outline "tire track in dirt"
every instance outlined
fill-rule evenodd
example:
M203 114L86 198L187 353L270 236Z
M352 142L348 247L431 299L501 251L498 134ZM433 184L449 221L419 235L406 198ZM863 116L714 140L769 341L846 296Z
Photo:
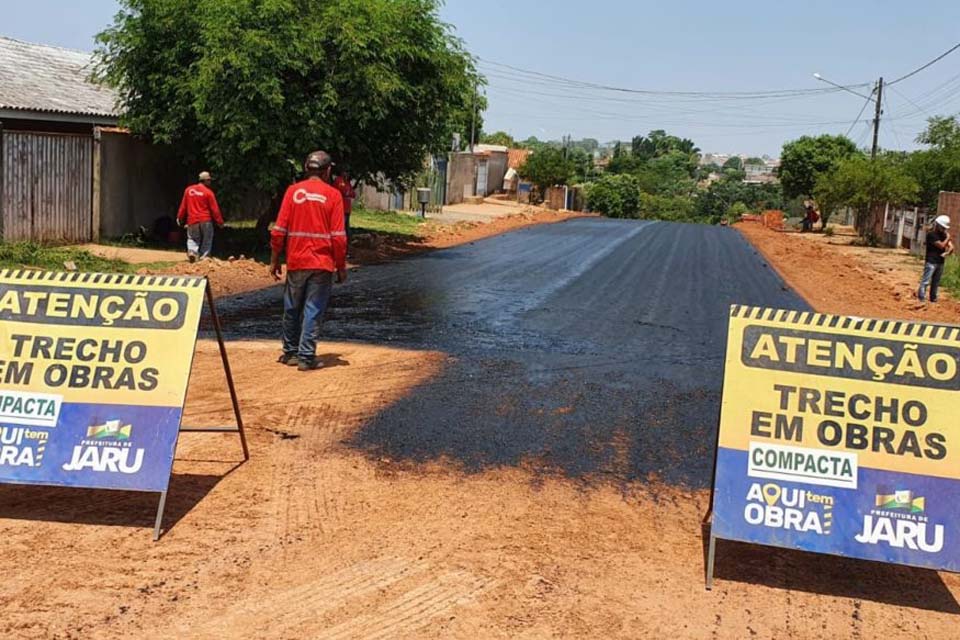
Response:
M327 464L291 464L274 467L272 499L275 535L285 550L290 544L324 534L330 524L340 520L344 512L344 497L341 492L330 492L327 488L336 484L330 476ZM302 460L312 460L320 457L352 427L347 416L326 404L316 405L302 404L288 408L282 431L287 435L285 445L299 450L290 458Z
M449 613L458 607L474 602L485 592L495 585L461 570L444 574L433 580L410 590L392 600L375 613L359 616L314 637L318 640L345 640L353 638L363 638L367 640L380 640L388 638L405 638L428 626L438 618Z
M430 568L426 562L409 562L400 558L387 558L353 564L318 579L312 579L309 574L306 582L290 588L277 591L255 600L253 604L246 602L236 605L199 628L191 628L191 637L204 638L301 638L313 631L309 627L324 614L332 612L368 595L388 588L401 581L424 573ZM270 620L263 628L250 628L264 620Z

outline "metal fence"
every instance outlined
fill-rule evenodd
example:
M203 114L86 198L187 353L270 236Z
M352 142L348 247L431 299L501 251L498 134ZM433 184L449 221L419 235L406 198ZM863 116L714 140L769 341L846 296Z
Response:
M93 137L88 135L56 134L2 131L0 135L0 219L0 234L4 241L67 242L86 242L93 238Z

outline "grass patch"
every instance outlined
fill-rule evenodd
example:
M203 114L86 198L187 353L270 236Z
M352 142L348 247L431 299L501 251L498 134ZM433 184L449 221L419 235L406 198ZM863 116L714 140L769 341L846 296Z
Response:
M66 247L47 246L30 242L0 243L0 268L33 268L57 271L65 271L64 263L69 261L75 264L79 272L134 273L143 268L160 268L168 263L146 264L132 264L121 260L101 258L81 249Z
M373 233L391 237L398 241L416 242L421 241L427 236L432 225L429 221L424 221L415 216L392 212L372 211L354 207L351 217L352 232L356 234ZM269 262L270 254L269 239L257 231L257 219L248 220L228 220L226 228L215 231L213 250L213 256L223 259L242 256L265 263ZM128 234L122 237L101 241L105 244L127 247L136 247L181 252L185 250L183 246L170 244L156 239L142 237L137 234ZM78 269L85 270L77 260Z
M960 257L954 255L947 258L945 262L944 271L941 282L941 286L948 290L954 297L960 299Z
M406 237L410 239L423 239L427 234L428 223L415 216L400 213L375 211L355 208L351 215L351 223L352 231L356 233L372 232Z

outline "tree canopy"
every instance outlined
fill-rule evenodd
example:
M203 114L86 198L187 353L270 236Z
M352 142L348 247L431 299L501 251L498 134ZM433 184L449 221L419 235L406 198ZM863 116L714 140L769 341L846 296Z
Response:
M904 168L918 183L920 191L918 199L921 205L936 209L940 191L960 191L960 124L955 117L934 117L929 120L927 129L917 138L918 142L929 145L928 149L913 152L906 158Z
M552 186L566 184L574 175L576 168L573 162L569 159L563 150L552 147L544 147L532 153L518 171L521 177L537 186L542 196L546 193L546 189Z
M834 168L818 177L815 189L815 196L825 218L839 207L851 207L856 213L856 227L862 236L875 242L882 233L882 216L878 211L883 204L900 205L910 203L917 197L919 190L917 182L907 174L901 160L892 154L882 154L874 160L859 154L840 160Z
M822 135L817 137L805 136L783 145L779 174L785 198L792 198L813 195L817 179L820 175L833 169L842 160L858 153L857 147L850 139L840 135Z
M462 44L438 17L438 0L123 0L113 25L98 36L98 75L120 91L123 122L135 134L171 146L186 165L215 170L219 183L234 192L249 188L275 194L289 182L305 154L320 147L328 151L358 179L379 175L402 183L420 168L427 153L448 149L454 131L469 132L477 84L482 81Z
M512 136L508 133L503 131L498 131L491 134L483 134L480 138L480 143L487 144L505 146L512 148L516 146L516 142Z

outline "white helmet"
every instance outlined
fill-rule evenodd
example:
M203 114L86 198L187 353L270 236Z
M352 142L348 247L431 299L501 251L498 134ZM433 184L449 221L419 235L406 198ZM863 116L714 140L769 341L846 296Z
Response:
M950 219L947 215L942 215L935 218L935 223L944 229L949 229L950 225Z

